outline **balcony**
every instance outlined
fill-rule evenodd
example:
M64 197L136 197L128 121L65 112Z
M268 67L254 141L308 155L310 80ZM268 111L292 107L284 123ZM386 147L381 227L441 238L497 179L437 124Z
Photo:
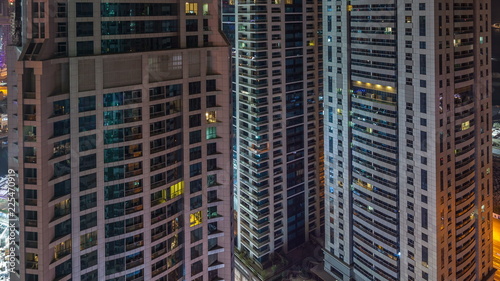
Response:
M31 227L37 227L37 220L35 219L25 219L25 225Z
M38 248L38 241L34 240L25 240L25 247L28 248Z
M125 209L125 213L126 215L137 212L143 210L143 205L141 204L142 205L133 206Z
M126 226L126 233L127 233L143 228L143 223L141 222L142 223L138 223L130 226Z
M133 243L127 244L126 245L126 251L129 251L143 246L144 244L144 242L142 241L138 241Z
M54 256L52 262L50 263L54 263L54 262L59 260L70 254L71 254L71 247L68 248L59 250L59 251L54 252Z
M36 114L24 114L24 121L36 121Z
M24 141L27 142L36 142L37 140L37 136L34 134L29 134L24 136Z
M132 260L127 263L126 264L126 268L129 269L140 265L144 263L144 259L141 257L140 258L136 258Z
M152 275L153 277L158 275L167 270L167 264L166 264L162 266L153 270L152 273Z
M38 268L38 261L33 261L29 260L31 261L26 261L26 269L28 269L37 270Z
M142 172L142 168L140 169L138 169L130 171L125 172L125 176L126 178L135 176L140 175L141 175L143 171Z
M166 217L167 219L166 214L163 214L152 218L151 220L151 224L154 224L158 222L166 219Z
M154 259L166 253L167 251L166 247L164 248L163 248L153 253L152 252L151 258Z
M37 161L36 155L25 155L24 158L24 162L27 163L36 163Z
M23 98L26 99L36 99L36 93L34 92L24 92L23 94Z
M150 240L155 241L166 236L167 234L166 230L165 230L163 231L162 231L158 233L152 235L152 239Z
M54 216L51 221L54 221L58 219L71 213L71 208L56 208L54 211Z

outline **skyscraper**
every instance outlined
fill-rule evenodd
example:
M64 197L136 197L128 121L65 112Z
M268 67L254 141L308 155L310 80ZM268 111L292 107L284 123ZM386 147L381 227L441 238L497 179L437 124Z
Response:
M235 172L237 231L236 280L244 280L253 276L265 280L281 279L282 261L278 255L288 253L302 245L314 236L319 237L322 231L322 194L323 178L322 155L322 50L321 19L320 2L314 0L264 1L245 0L240 2L223 1L223 28L233 44L235 115Z
M231 186L229 45L220 32L218 3L214 1L194 2L166 1L22 1L22 25L18 25L13 52L19 51L9 101L11 135L9 140L10 166L18 172L20 209L19 264L17 279L29 281L56 280L108 281L138 280L231 280L233 275L232 264L232 195Z
M491 84L490 1L361 1L329 1L324 4L325 70L325 166L327 180L325 269L337 280L492 280L491 217L492 213L491 144Z

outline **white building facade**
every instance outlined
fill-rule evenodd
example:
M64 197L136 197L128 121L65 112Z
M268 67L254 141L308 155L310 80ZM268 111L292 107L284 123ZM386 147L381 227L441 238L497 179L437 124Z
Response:
M326 221L325 270L338 280L492 280L492 228L491 81L490 1L409 1L326 1L323 6L325 106L325 133Z

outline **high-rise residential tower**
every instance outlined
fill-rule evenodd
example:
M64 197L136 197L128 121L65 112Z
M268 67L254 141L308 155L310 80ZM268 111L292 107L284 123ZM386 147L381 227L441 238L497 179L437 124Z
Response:
M237 267L236 280L257 276L262 280L272 280L283 269L279 254L287 253L307 242L313 236L320 237L322 230L322 190L323 182L322 153L322 67L321 2L314 0L261 1L257 0L223 1L223 28L233 44L235 114L235 208L237 220Z
M232 256L232 211L230 129L230 46L220 32L219 5L216 1L75 1L35 0L18 3L23 12L22 23L17 25L12 52L18 51L9 96L10 126L10 168L17 170L19 187L19 249L20 265L13 277L24 281L71 280L91 281L184 280L231 280L233 275Z
M491 95L491 76L490 0L420 1L359 1L331 1L324 3L325 85L325 120L326 222L325 270L338 280L493 280L491 218L492 214Z

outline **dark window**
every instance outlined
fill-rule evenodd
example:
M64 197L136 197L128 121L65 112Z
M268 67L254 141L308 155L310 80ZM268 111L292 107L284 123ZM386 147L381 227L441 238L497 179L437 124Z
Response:
M196 143L201 142L201 132L199 129L198 131L190 132L189 135L189 143L192 144Z
M89 116L79 117L79 132L83 132L93 130L97 129L96 128L96 116L94 115Z
M424 54L420 54L420 74L425 75L426 75L426 55Z
M422 221L421 222L421 226L426 229L428 228L428 213L427 209L422 207L421 210Z
M72 273L72 261L71 259L55 267L55 274L56 280L63 279L61 278L67 275ZM57 229L56 232L57 234Z
M190 161L195 160L201 158L202 154L201 149L201 147L197 146L199 147L191 148L190 151Z
M54 185L54 198L60 197L71 193L71 180L67 180L62 182L61 182Z
M195 82L193 82L189 83L189 93L190 95L194 94L198 94L201 93L201 82L199 81Z
M80 191L89 190L87 189L95 188L96 186L96 175L95 173L84 176L81 176L79 181L80 183Z
M82 112L95 110L96 106L96 97L94 96L89 96L87 97L80 97L78 101L79 112Z
M190 177L193 177L201 174L202 170L202 164L200 163L197 163L190 165Z
M80 172L95 168L96 166L96 154L93 154L89 155L80 157L79 161L80 167L79 166Z
M207 145L207 155L212 155L217 153L217 144L215 143L210 143L208 144Z
M55 178L63 176L71 173L71 167L70 160L64 160L53 164L55 165L54 166L54 174L53 178Z
M79 138L79 151L81 152L93 149L97 148L96 147L96 135L94 134L95 135L84 136Z
M94 45L93 41L84 41L82 42L77 42L77 55L80 56L89 55L93 55L94 53Z
M77 22L77 37L93 36L93 22Z
M86 195L80 196L80 211L84 211L84 210L92 208L97 206L97 195L95 192Z
M216 91L216 80L212 80L214 79L210 80L207 80L206 83L206 91L208 92L212 91Z
M91 281L98 280L98 271L97 269L92 271L81 275L81 281Z
M195 193L202 190L202 180L200 179L193 181L190 182L190 193Z
M191 243L197 242L203 238L203 228L199 227L201 228L196 229L192 231L191 232Z
M426 36L426 17L424 16L420 16L419 19L419 35L422 36Z
M421 151L427 151L427 133L423 131L421 131L421 136L420 141Z
M190 210L193 210L201 207L202 205L202 195L198 195L200 196L197 196L190 198Z
M422 93L421 91L420 96L420 112L423 113L427 113L427 104L426 93Z
M201 109L201 98L195 98L193 99L189 99L189 111L192 111ZM208 101L208 96L207 99ZM208 108L208 105L207 106Z
M106 17L123 17L146 16L171 16L178 15L178 11L179 9L176 3L137 3L138 1L132 3L112 3L106 2L101 4L101 16Z
M213 96L207 96L206 99L206 105L207 109L209 107L215 107L216 105L216 96L212 95Z
M198 36L186 36L186 43L188 48L194 48L198 47Z
M93 15L93 3L78 3L80 2L76 3L76 16L79 17L92 17Z
M81 268L82 270L88 268L97 264L98 258L97 254L97 250L81 256Z
M69 218L69 220L62 222L58 224L54 227L55 231L55 237L56 239L71 233L71 221Z
M198 31L198 20L194 19L190 19L186 20L186 31Z
M217 168L217 159L208 159L207 162L207 171L209 171L216 170Z
M422 168L421 173L421 187L423 190L427 190L428 186L427 179L427 170L423 170Z
M195 114L197 115L190 115L189 118L189 127L192 128L194 127L201 126L201 115L199 114Z
M70 132L70 120L68 119L69 120L64 120L56 122L53 123L53 136L56 137L71 133Z
M169 32L178 32L178 20L151 20L149 21L103 21L101 24L101 35L113 35L136 34L158 33Z
M162 50L174 48L178 48L179 44L178 39L179 38L171 36L173 37L161 37L143 38L121 39L117 39L101 40L101 50L103 54L112 53L137 52L151 51L158 50Z

